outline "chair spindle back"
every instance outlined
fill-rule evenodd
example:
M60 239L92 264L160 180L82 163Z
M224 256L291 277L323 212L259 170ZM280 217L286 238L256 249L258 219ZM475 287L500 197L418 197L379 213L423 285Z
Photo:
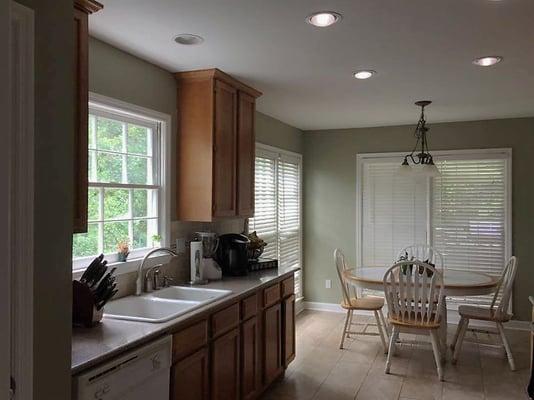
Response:
M343 299L345 304L350 304L350 299L356 297L356 293L352 286L348 284L343 276L343 272L348 269L343 252L338 248L334 250L334 260L337 272L342 290Z
M507 262L502 274L496 291L491 304L491 309L495 311L496 316L503 316L507 314L510 304L513 285L517 270L517 257L512 256ZM499 301L499 295L501 296Z

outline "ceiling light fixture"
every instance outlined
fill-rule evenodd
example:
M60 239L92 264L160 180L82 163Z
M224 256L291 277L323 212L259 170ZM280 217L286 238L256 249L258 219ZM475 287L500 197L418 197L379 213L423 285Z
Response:
M353 73L354 78L362 80L370 78L377 73L373 70L361 70Z
M321 12L316 12L310 15L306 18L306 22L314 26L319 27L327 27L332 25L338 22L342 19L342 15L336 12L330 11L319 11Z
M177 43L183 45L198 45L204 42L204 40L201 36L193 34L183 33L185 34L180 34L175 37L174 40Z
M472 64L478 65L476 66L486 67L495 65L503 60L503 57L499 56L486 56L475 59Z
M424 108L432 103L432 102L428 100L418 101L414 104L421 107L421 115L414 132L416 143L411 153L405 156L403 162L398 171L400 175L405 176L412 175L416 172L421 175L429 177L436 177L440 175L440 172L433 162L433 158L429 151L427 135L429 129L426 125L426 121L424 113ZM417 171L409 164L409 160L415 165L421 166ZM415 155L419 143L421 147L420 152Z

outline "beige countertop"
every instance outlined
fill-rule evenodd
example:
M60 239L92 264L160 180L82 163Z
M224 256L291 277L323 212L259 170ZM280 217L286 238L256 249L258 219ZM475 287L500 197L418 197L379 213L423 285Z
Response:
M175 319L162 323L154 323L136 322L104 318L100 324L92 328L73 328L72 335L72 346L71 371L73 375L98 364L115 356L150 340L175 331L181 325L186 324L191 320L237 298L245 295L271 283L285 278L299 269L295 268L283 271L276 269L253 272L241 277L225 277L220 281L214 281L200 287L231 290L232 294L205 306L194 310Z

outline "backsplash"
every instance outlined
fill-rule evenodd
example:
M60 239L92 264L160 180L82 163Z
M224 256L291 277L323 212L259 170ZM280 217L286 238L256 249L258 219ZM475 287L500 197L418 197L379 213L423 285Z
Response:
M244 231L245 219L239 218L227 219L211 223L191 222L180 222L176 221L171 224L171 246L174 250L177 238L185 238L187 244L185 253L171 259L169 263L164 265L161 269L162 276L166 276L173 279L175 283L185 283L189 281L189 243L194 237L195 232L202 231L210 231L215 232L220 235L227 233L240 233ZM131 273L123 274L117 276L117 286L118 292L114 297L114 299L134 294L136 283L136 271Z

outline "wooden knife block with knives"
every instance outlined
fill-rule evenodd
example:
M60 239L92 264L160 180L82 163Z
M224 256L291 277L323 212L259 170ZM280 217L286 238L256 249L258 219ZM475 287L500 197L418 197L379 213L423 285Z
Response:
M117 292L115 278L113 275L115 268L106 274L107 268L107 261L103 260L103 254L93 260L80 279L73 281L73 297L72 320L74 326L92 327L99 323L103 317L104 306Z

